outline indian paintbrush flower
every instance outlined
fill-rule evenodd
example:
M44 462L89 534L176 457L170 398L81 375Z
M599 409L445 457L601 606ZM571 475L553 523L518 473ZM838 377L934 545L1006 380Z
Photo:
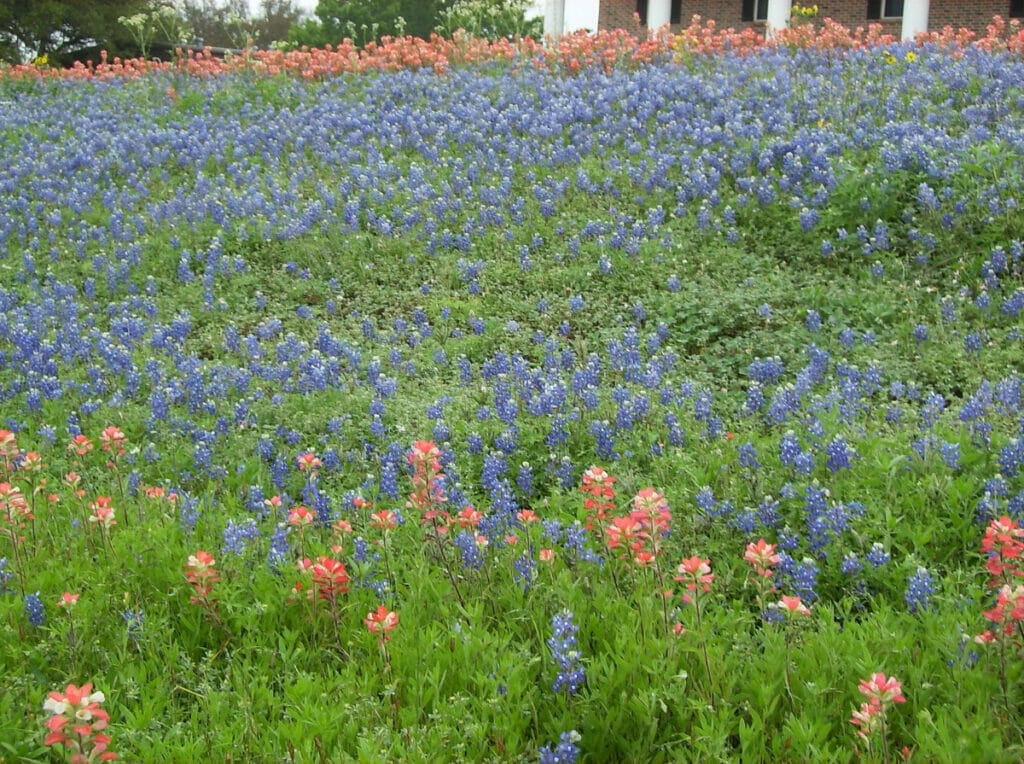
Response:
M81 764L97 761L107 761L117 759L118 755L107 750L111 738L102 732L109 725L109 714L99 706L106 700L102 692L93 692L91 682L80 687L70 684L61 692L49 692L42 708L50 715L45 724L49 731L44 740L44 746L64 745L71 753L71 762Z

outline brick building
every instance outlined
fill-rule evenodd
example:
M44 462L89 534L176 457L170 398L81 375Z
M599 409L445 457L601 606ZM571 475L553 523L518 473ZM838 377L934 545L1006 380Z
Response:
M910 36L917 31L937 31L948 25L957 28L967 28L980 34L997 14L1005 19L1024 17L1024 0L906 0L805 0L801 5L818 5L820 18L830 18L850 28L862 27L872 23L879 23L895 36ZM635 28L634 14L639 14L643 24L656 28L666 21L675 27L687 25L695 14L705 19L714 19L718 27L768 29L770 5L786 6L784 18L788 18L789 2L781 3L764 0L599 0L598 24L601 29ZM580 0L565 0L569 4Z

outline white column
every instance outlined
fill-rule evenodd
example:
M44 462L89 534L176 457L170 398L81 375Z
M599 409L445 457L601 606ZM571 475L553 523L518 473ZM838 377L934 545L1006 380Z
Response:
M597 32L600 7L600 0L562 0L564 24L564 33L571 33L580 30L587 30L591 32Z
M929 6L929 0L904 0L904 8L902 20L901 40L913 40L919 33L928 31Z
M551 15L552 19L552 34L558 38L566 32L565 21L565 0L549 0L552 7Z
M656 30L666 24L670 23L671 5L671 0L648 0L647 13L647 26L650 31Z
M559 37L565 32L564 19L564 12L565 0L532 0L526 11L527 17L543 17L543 31L545 36Z
M778 31L788 28L790 23L791 12L792 4L791 0L768 0L766 31L766 39L770 40L775 36Z

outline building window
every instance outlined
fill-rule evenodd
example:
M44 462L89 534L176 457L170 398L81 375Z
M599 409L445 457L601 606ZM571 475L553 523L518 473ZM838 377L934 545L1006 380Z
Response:
M681 22L682 0L671 0L670 9L670 18L669 20L671 24L678 24ZM647 20L648 0L637 0L636 5L636 11L639 16L642 25L647 25Z
M743 0L742 9L741 20L746 21L767 21L769 0Z
M869 0L868 6L867 19L873 19L902 18L904 10L904 0Z
M1024 0L1011 0L1010 4L1009 13L1009 18L1020 18L1024 17Z

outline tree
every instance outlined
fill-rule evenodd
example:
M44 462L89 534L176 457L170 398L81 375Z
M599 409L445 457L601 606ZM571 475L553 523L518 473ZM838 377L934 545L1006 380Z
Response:
M181 5L181 15L194 40L208 46L231 48L244 48L250 39L254 39L254 31L246 0L185 0Z
M450 37L460 29L476 37L482 37L490 40L530 36L536 39L543 38L543 19L531 13L531 0L458 0L441 14L437 30L443 36Z
M363 44L384 35L397 35L406 34L426 38L433 32L441 13L450 5L450 0L319 0L315 13L315 17L293 27L290 37L294 44L321 47L326 44L335 44L348 37L358 44Z
M288 40L290 28L300 22L302 13L291 0L262 0L260 15L254 20L255 40L258 45L265 48Z
M258 15L251 15L247 0L183 0L181 7L183 20L196 40L202 40L204 45L232 48L244 48L250 43L264 48L288 39L289 29L300 21L301 13L292 0L262 0Z
M0 0L0 57L13 62L44 56L54 62L69 63L86 52L104 47L114 55L131 47L130 38L123 26L118 24L118 17L133 15L146 9L146 0Z

